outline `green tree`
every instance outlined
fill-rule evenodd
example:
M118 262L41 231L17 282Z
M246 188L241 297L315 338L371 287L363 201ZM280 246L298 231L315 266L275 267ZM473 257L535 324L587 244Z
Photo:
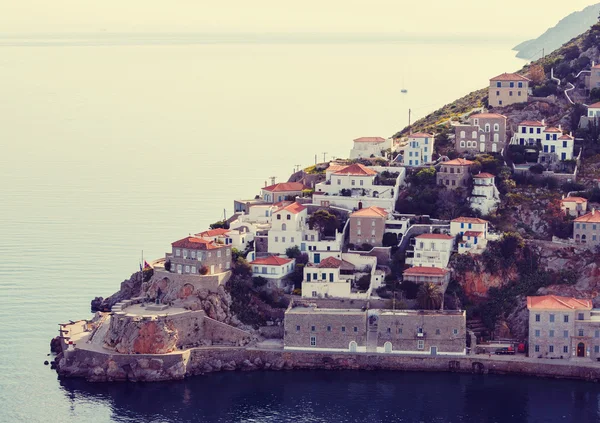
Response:
M229 224L227 221L223 220L210 224L209 227L211 229L219 229L217 228L229 229Z
M356 282L357 289L361 291L365 291L369 288L371 281L371 276L367 274L360 277Z
M335 235L336 232L339 225L339 221L337 216L324 209L320 209L311 215L308 220L308 224L311 229L317 229L322 235L331 236Z
M298 246L294 246L286 249L285 253L288 258L295 259L299 257L302 254Z
M436 310L440 308L442 304L443 296L437 285L433 283L429 282L421 285L417 294L417 303L420 309L429 310Z

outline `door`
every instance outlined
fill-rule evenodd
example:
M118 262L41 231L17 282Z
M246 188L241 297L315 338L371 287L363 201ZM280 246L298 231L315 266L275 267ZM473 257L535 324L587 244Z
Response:
M437 355L437 347L433 346L431 348L431 355L433 356Z
M584 343L579 343L577 346L577 357L585 357L585 347Z
M493 143L495 144L492 144L492 152L497 152L497 144Z
M315 264L319 264L321 260L320 255L320 253L314 253L314 262Z
M392 352L392 343L388 341L389 342L385 342L384 347L384 349L385 353L389 353L388 354Z
M480 152L485 152L485 142L481 142L483 143L480 143Z
M351 341L349 345L349 348L350 352L356 352L357 350L357 343L355 341Z
M212 264L210 270L211 274L214 274L215 272L215 266L213 265Z

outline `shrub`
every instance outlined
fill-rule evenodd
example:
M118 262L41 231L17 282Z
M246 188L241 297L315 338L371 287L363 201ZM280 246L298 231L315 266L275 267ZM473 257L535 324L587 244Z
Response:
M364 251L370 251L374 248L373 245L372 245L368 243L364 243L361 245L361 249Z
M294 259L298 257L302 254L298 246L294 246L286 249L285 253L288 258Z
M416 283L411 281L403 281L400 285L400 290L404 292L406 298L409 299L416 299L419 288L419 284Z
M369 288L371 281L371 276L369 275L363 275L356 281L356 285L357 289L361 291L365 291Z
M253 285L255 288L259 288L265 286L268 282L269 281L265 278L261 276L256 276L252 278Z
M209 226L210 229L216 229L220 228L229 229L229 224L227 221L223 220L219 221L218 221L211 224Z
M543 173L545 169L543 165L539 164L538 164L531 166L529 169L530 172L534 174L541 174Z
M170 271L171 269L172 264L170 260L167 260L164 265L166 271Z
M383 234L383 239L382 243L384 247L390 247L397 246L398 244L398 239L397 234L389 232L387 232Z
M296 288L292 291L292 295L296 295L300 296L302 295L302 291L301 288Z
M209 269L208 268L208 267L204 265L199 269L199 273L202 275L204 275L208 274Z

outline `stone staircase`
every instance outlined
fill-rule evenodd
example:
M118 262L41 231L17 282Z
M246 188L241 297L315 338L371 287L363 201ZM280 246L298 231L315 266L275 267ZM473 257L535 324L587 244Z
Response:
M378 331L378 323L376 320L373 324L369 324L367 333L367 337L366 350L368 352L377 353Z
M489 339L490 335L489 331L480 319L469 319L466 323L467 329L473 332L476 336L478 341L480 341L483 339Z

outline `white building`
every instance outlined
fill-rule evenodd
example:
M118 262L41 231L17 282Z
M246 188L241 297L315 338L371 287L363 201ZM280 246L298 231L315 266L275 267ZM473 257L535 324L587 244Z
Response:
M404 148L403 165L408 166L419 166L431 164L433 162L434 142L435 140L433 134L423 133L417 133L409 135L407 144Z
M478 254L482 253L486 248L488 240L498 238L489 236L489 222L482 219L466 217L461 217L451 221L451 225L450 232L453 237L460 236L463 238L459 241L458 250L459 254L469 253Z
M497 208L500 203L500 197L499 192L495 185L495 176L488 173L481 173L473 176L473 186L472 195L470 199L471 207L480 211L485 216Z
M295 201L296 197L302 195L302 191L307 188L302 183L294 182L286 182L284 183L279 183L262 188L261 193L261 198L266 202L275 203L283 201Z
M523 145L534 146L541 142L544 137L543 131L547 128L544 120L540 121L524 121L518 124L518 130L516 134L514 134L513 140L514 140L513 144Z
M283 288L282 280L288 275L294 272L295 266L295 259L274 256L270 256L265 258L257 258L249 263L252 268L253 276L260 276L269 280L269 286L273 288L274 287Z
M268 247L269 253L280 255L284 255L287 248L300 245L302 237L302 232L305 228L307 217L307 208L299 203L292 203L274 211L272 215L272 223L268 235Z
M588 112L587 117L590 118L599 118L600 116L600 101L589 106L588 107Z
M307 226L303 231L300 246L301 252L308 254L310 262L318 264L323 260L329 257L334 257L339 259L341 257L344 234L336 231L335 236L327 237L321 235L320 231L316 229L309 229Z
M352 159L376 157L384 157L382 151L392 148L392 139L385 139L381 137L362 137L356 139L353 141L354 145L350 153L350 158Z
M563 135L560 126L557 128L546 128L543 133L544 137L541 142L542 146L542 152L540 153L539 160L542 163L552 163L558 161L573 160L574 138L572 135Z
M228 245L239 250L245 250L249 242L254 241L254 235L248 226L241 226L231 229L226 229L220 228L201 232L195 236L216 242L221 244Z
M569 216L578 217L586 214L588 201L587 199L580 197L566 197L566 199L564 195L560 202L561 209L564 214Z
M352 282L354 278L352 274L356 268L351 263L332 257L330 257L317 264L308 263L304 268L304 278L302 284L302 297L326 297L349 298L351 293ZM342 269L350 274L345 276L341 275Z
M414 257L412 260L412 265L415 266L434 267L443 268L447 267L454 244L454 237L446 234L437 234L429 233L416 236L415 238Z
M393 185L388 185L377 182L379 172L371 168L356 163L341 168L337 166L331 171L326 173L326 180L316 185L312 203L323 206L337 206L351 211L373 206L378 207L393 211L399 191L400 184L404 181L405 169L400 167L382 168L381 172L386 171L390 173L398 174Z

